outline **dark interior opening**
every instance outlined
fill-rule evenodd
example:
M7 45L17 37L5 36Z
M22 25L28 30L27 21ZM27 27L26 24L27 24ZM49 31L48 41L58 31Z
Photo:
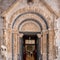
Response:
M33 0L27 0L27 3L33 2Z
M38 50L37 52L38 49L37 48L37 39L38 39L37 35L24 35L23 38L23 60L39 60L36 58L38 58L37 54Z
M34 39L36 40L38 38L37 35L24 35L23 37L24 41L26 39L31 39L29 40Z

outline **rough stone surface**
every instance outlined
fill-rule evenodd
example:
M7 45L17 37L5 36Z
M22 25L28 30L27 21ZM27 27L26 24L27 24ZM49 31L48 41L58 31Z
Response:
M60 60L60 17L58 17L57 19L54 18L56 20L54 21L55 23L54 23L54 28L55 28L55 36L54 36L54 42L52 41L53 40L53 37L50 36L50 40L49 41L50 41L50 44L51 46L49 47L50 49L49 51L52 51L52 52L49 54L50 55L50 58L48 59L53 60L53 59L50 59L53 58L53 56L52 54L55 50L52 51L53 44L55 45L55 49L56 49L56 55L54 55L55 59L54 60ZM7 10L12 4L15 3L16 0L0 0L0 50L1 50L1 45L3 45L4 44L4 45L8 45L7 47L10 46L11 49L11 46L9 44L8 40L6 41L4 39L5 36L3 34L4 33L4 29L3 29L4 27L3 27L4 24L3 23L4 22L4 19L1 17L1 15L3 13L3 11ZM44 0L46 3L49 4L52 9L53 9L53 11L57 12L57 13L60 13L60 0ZM47 12L48 10L45 11L47 15L48 14L46 17L47 19L50 19L51 21L48 21L50 27L51 27L51 25L53 26L52 24L50 24L50 23L52 23L52 20L51 19L54 17L51 17L49 18L49 16L51 16L51 14ZM14 35L15 42L14 43L16 43L14 46L15 52L16 52L15 57L16 57L16 54L17 54L17 47L16 46L17 45L17 34ZM44 56L46 51L45 51L46 49L45 48L46 46L45 45L43 50L44 53L43 53L43 56L45 60L46 60L46 56ZM8 54L10 57L7 57L7 59L6 60L8 60L8 58L11 60L11 53ZM47 9L42 7L44 7L42 3L40 6L42 6L41 8L42 8L42 10ZM24 1L21 6L19 5L22 8L24 7ZM16 27L17 28L17 26L16 26L18 24L16 23L16 25L14 26L14 29ZM10 30L7 30L9 34L11 31ZM48 33L53 36L52 32ZM36 16L31 16L35 18L36 17L37 20L37 17ZM30 28L27 25L26 26L30 30ZM45 41L45 42L43 42L43 44L47 44L45 42L47 42ZM10 15L9 15L10 13L7 15L8 16L8 19ZM16 11L17 11L17 9L19 9L19 7L17 7ZM23 16L24 18L27 18L26 16ZM34 27L34 25L31 27L31 29ZM10 51L10 49L8 49L8 53ZM12 39L9 37L7 39ZM5 42L8 42L7 44L5 44ZM42 23L44 26L45 27L44 23ZM23 29L27 30L24 27ZM45 37L42 38L47 39ZM15 58L16 60L18 59ZM13 8L12 10L14 10ZM18 23L19 21L17 21ZM17 4L18 5L19 3ZM45 16L45 13L44 16ZM22 19L22 17L21 18ZM30 25L32 25L30 24ZM37 29L35 28L35 29ZM33 30L35 30L33 29ZM9 16L8 15L9 15ZM30 15L29 16L30 16ZM53 16L53 15L52 15ZM48 17L47 16L48 16ZM38 18L39 19L39 18ZM7 22L8 22L8 21ZM39 28L38 28L39 29ZM44 35L45 36L45 35ZM18 38L19 39L19 38ZM11 42L11 41L10 41ZM0 52L1 53L1 52ZM55 54L55 53L54 53ZM57 58L56 58L57 57ZM1 60L1 59L0 60Z
M60 18L59 18L56 20L57 24L56 22L57 27L56 25L57 30L55 32L56 36L55 34L56 38L56 46L58 47L57 52L58 50L57 56L57 60L59 60L60 58ZM58 37L58 35L59 35L59 36Z

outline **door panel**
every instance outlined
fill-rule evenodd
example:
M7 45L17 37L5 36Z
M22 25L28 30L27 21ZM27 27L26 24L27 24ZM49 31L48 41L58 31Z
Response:
M41 60L40 45L40 39L36 38L38 37L32 36L25 36L24 38L23 36L23 41L21 41L22 46L21 46L20 50L21 49L20 53L21 51L21 60Z
M26 60L30 59L28 60L34 60L34 55L33 50L35 49L35 45L27 45L27 50L26 48L27 52L27 58L26 56L27 59Z

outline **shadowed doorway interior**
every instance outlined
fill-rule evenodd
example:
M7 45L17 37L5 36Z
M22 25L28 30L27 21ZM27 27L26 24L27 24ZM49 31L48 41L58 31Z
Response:
M39 60L39 55L38 57L39 53L38 48L39 50L38 46L39 44L38 43L39 41L37 35L24 35L23 38L23 42L22 46L23 44L22 49L22 60Z

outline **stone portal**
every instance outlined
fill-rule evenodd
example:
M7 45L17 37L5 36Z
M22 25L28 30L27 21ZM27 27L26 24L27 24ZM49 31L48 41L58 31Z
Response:
M33 0L33 3L30 2L29 4L24 0L25 1L20 1L16 2L16 4L11 7L11 9L4 13L3 16L5 20L4 21L4 38L7 50L5 51L7 52L6 57L7 60L23 60L21 59L25 60L26 58L26 60L32 56L33 57L29 60L35 60L36 57L36 60L54 60L54 51L53 53L54 49L53 50L54 46L54 43L53 45L54 41L54 23L53 16L54 14L48 10L44 4L38 0ZM24 58L22 57L27 56Z

